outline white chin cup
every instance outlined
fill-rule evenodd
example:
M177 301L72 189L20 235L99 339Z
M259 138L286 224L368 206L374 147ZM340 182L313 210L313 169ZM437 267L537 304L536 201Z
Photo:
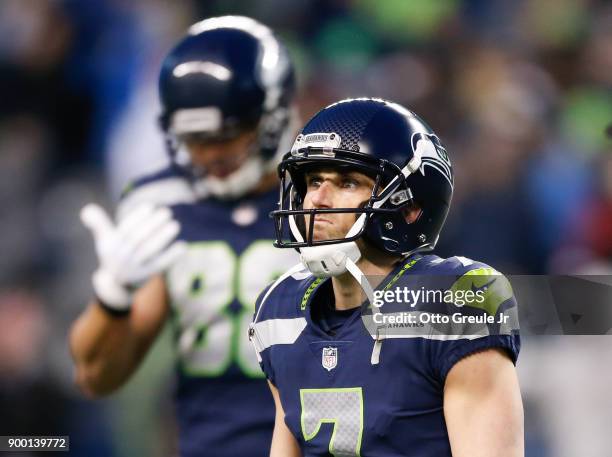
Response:
M361 253L355 241L343 243L306 247L300 248L300 257L303 264L314 276L321 277L328 277L339 276L347 271L347 259L355 263L360 259Z

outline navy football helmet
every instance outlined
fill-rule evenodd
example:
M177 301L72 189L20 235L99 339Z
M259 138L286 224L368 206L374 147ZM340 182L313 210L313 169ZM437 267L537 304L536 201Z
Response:
M209 188L212 193L224 197L239 197L257 184L264 173L273 169L282 152L288 148L293 134L288 127L291 116L291 103L295 89L294 71L287 50L268 27L250 18L241 16L225 16L206 19L191 26L186 36L172 49L163 62L159 79L159 91L162 108L160 124L166 135L170 153L174 161L190 170L195 177L210 181L218 178L206 177L206 170L194 170L181 147L187 136L196 136L204 141L218 142L233 139L246 130L257 129L258 135L250 159L236 172Z
M303 254L317 246L352 242L362 237L372 245L385 252L404 256L414 252L434 249L449 209L453 190L453 171L448 155L440 140L428 125L414 113L400 105L380 99L363 98L343 100L324 108L308 122L296 139L290 152L286 153L278 168L281 181L281 198L278 210L271 213L275 221L277 247L298 248ZM374 178L375 182L370 198L358 208L335 208L303 209L302 205L306 191L305 173L309 168L322 166L347 167L358 170ZM313 226L317 213L356 213L356 221L344 239L313 240ZM415 204L422 210L415 222L407 223L404 216L405 210ZM305 230L305 220L309 220L310 230ZM320 270L330 273L324 264Z

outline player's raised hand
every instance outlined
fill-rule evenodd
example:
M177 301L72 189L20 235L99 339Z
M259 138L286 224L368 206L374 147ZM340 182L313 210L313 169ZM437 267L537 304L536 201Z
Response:
M128 311L131 304L133 288L139 285L153 275L166 269L183 253L186 246L184 242L175 241L180 229L179 223L173 219L171 211L165 207L155 207L151 205L140 205L115 225L104 209L96 204L90 203L82 208L80 215L82 222L93 234L99 265L92 278L93 286L98 298L106 305L118 311Z

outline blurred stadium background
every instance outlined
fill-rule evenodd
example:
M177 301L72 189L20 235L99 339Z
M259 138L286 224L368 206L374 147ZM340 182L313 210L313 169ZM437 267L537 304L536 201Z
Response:
M172 415L171 338L168 331L128 387L108 399L92 402L83 399L72 386L72 369L66 342L67 328L91 296L89 276L95 265L93 246L77 215L82 204L94 200L111 207L129 178L165 164L163 141L157 131L156 77L161 59L190 23L211 15L248 14L273 27L289 46L297 64L300 87L299 108L305 120L329 102L351 96L379 96L403 103L423 116L441 136L455 164L456 194L439 250L440 255L462 255L482 260L509 274L584 273L612 273L612 143L605 130L612 122L612 2L593 0L128 0L1 0L0 11L0 434L70 434L73 455L101 456L172 455L175 431ZM612 337L526 337L518 365L525 405L527 457L602 457L611 455L612 386Z

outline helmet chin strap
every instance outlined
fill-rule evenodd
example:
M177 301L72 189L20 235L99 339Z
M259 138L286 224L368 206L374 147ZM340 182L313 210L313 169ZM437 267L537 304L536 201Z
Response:
M371 304L373 301L373 289L366 277L356 264L361 257L361 252L355 241L326 245L304 247L299 249L302 263L312 274L318 277L335 277L343 274L348 271L353 276L365 293ZM361 230L365 221L366 215L362 214L353 225L344 238L352 237ZM298 241L303 241L303 238L292 215L290 217L289 225L294 236Z
M352 241L348 242L328 245L314 246L300 248L301 260L304 266L314 275L318 277L331 277L338 276L346 272L352 275L367 296L370 304L374 304L374 291L366 276L356 264L361 257L361 253L356 243ZM376 366L379 362L382 342L386 334L386 328L382 326L377 328L376 335L371 335L375 340L371 357L371 364ZM359 232L364 224L366 215L362 214L348 232L346 238L353 236ZM292 216L290 216L290 229L297 241L304 241Z
M326 245L304 247L299 249L302 262L311 273L318 277L329 277L338 276L348 271L356 280L364 291L369 301L373 304L373 289L362 271L357 267L356 263L361 257L361 253L356 243L353 241ZM365 223L366 215L362 213L346 234L345 238L353 237L361 231ZM289 227L295 239L300 242L305 242L293 215L289 215ZM373 208L379 208L389 199L390 192L386 196L373 204ZM397 176L382 191L383 195L398 180ZM289 198L289 209L293 210L293 199Z
M369 301L370 305L374 305L374 291L366 276L356 264L361 257L361 253L356 243L353 241L349 242L326 245L304 247L299 249L302 263L312 274L318 277L329 277L338 276L348 271L361 287ZM386 325L376 327L376 334L371 336L375 340L371 357L371 365L378 365L383 341L386 337ZM366 214L361 214L344 238L349 238L359 233L365 222ZM289 222L290 229L295 239L300 242L304 241L293 215L289 215ZM372 206L379 207L390 197L390 193L376 203ZM398 180L397 176L384 188L383 193ZM406 175L410 174L411 170L406 167L401 171ZM290 199L290 209L292 209L292 199ZM374 313L381 313L377 308Z

